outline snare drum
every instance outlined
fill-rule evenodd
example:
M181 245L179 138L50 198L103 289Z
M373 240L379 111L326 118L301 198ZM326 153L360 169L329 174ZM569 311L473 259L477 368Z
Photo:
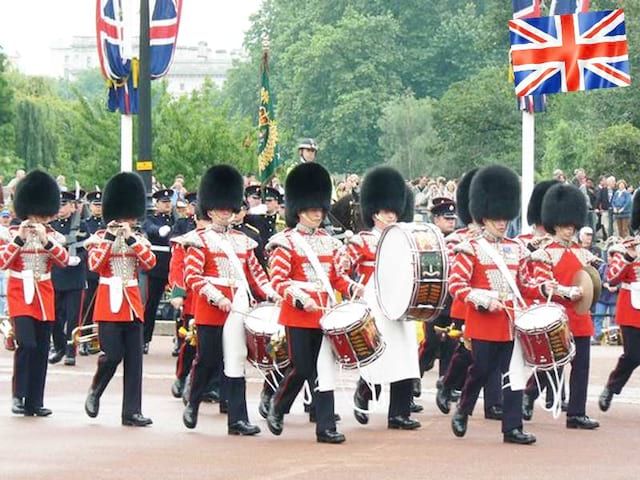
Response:
M344 368L351 369L368 365L381 356L385 348L385 344L372 316L370 310L365 303L359 302L341 303L329 311L320 319L320 324L331 345L333 351L338 361Z
M269 371L275 369L285 369L289 364L287 345L284 327L278 323L280 307L270 303L261 303L250 311L244 321L247 350L247 360L256 368L263 371Z
M438 316L442 310L447 296L448 260L444 239L439 229L432 224L420 223L398 223L390 226L384 230L377 246L375 281L377 299L384 315L393 320L409 320L428 321Z
M553 303L532 306L515 319L515 329L516 337L522 348L526 364L541 370L549 370L569 363L575 355L575 344L568 325L568 318L563 306Z

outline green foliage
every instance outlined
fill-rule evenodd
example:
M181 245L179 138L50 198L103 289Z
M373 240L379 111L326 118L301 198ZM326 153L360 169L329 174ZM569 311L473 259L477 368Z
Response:
M640 176L638 169L638 157L640 153L640 129L627 123L611 126L601 131L594 140L593 146L584 164L589 170L612 175L619 179L624 179L629 183L636 185Z

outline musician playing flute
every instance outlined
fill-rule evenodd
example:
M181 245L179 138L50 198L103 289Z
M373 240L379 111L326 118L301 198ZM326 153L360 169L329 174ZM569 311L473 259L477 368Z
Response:
M336 269L337 252L342 245L323 230L319 228L330 206L332 186L329 174L320 164L310 162L297 165L288 175L285 184L285 197L287 229L271 238L267 248L272 250L270 261L271 282L274 288L284 299L278 323L285 325L291 366L271 400L267 421L269 429L274 435L282 434L284 414L288 412L306 380L310 386L316 413L316 438L318 442L337 444L345 441L344 435L337 431L334 409L334 394L330 382L323 384L323 376L318 374L318 360L323 340L323 335L319 322L323 314L323 307L330 306L334 287L345 295L363 293L357 283L347 280L340 276Z
M9 272L7 291L9 316L13 319L15 334L18 346L14 354L14 404L12 410L15 414L21 412L26 416L47 417L53 412L43 406L43 401L51 334L55 315L53 286L51 280L51 270L53 265L62 267L67 265L69 257L63 245L65 238L46 225L57 215L60 204L59 189L54 179L45 172L34 170L18 183L14 199L15 215L23 221L18 225L9 228L9 239L0 246L0 268Z
M412 399L412 382L419 377L417 345L415 339L415 330L413 322L393 321L384 316L379 307L374 305L376 323L386 343L386 347L380 359L375 360L372 365L363 368L363 374L370 383L359 377L354 396L354 416L359 423L367 424L370 418L366 412L373 394L371 386L375 384L376 395L380 393L380 382L390 382L390 398L388 412L388 428L392 429L413 430L421 427L420 422L410 418L410 407ZM382 166L371 169L365 176L361 188L360 203L363 221L370 230L361 232L349 239L348 243L341 253L339 265L345 276L353 275L361 285L373 288L373 284L368 285L373 279L377 246L383 230L401 219L413 221L413 196L406 187L402 175L393 167ZM368 297L368 303L375 302L375 294Z
M263 298L279 301L280 297L272 288L254 252L257 243L241 232L234 229L231 222L234 214L240 210L243 197L243 177L234 167L227 165L216 165L208 170L202 178L198 192L198 211L210 219L210 223L204 228L197 230L185 238L183 244L187 249L185 273L185 284L195 294L195 319L197 330L197 353L191 369L191 385L188 402L183 413L183 424L192 430L197 424L199 407L206 389L219 366L223 364L228 397L228 434L250 436L260 433L260 428L249 422L246 403L246 384L244 374L245 359L247 354L244 326L244 315L249 308L252 291Z
M533 274L538 281L556 280L559 285L553 289L553 300L565 307L569 322L569 327L575 342L576 352L571 364L569 403L567 409L566 427L573 429L594 429L599 427L599 423L586 415L587 392L590 360L590 344L594 329L590 312L578 313L575 308L575 303L584 295L580 286L572 286L574 276L587 264L597 268L603 261L575 241L576 232L585 224L587 216L587 208L584 196L577 187L571 185L557 184L548 189L543 198L541 212L541 219L546 231L553 235L553 241L532 253L531 260ZM531 394L535 400L537 389L532 393L528 391L525 408L533 410L533 401L529 400ZM543 385L549 380L543 380Z
M607 269L607 280L611 286L620 285L620 292L617 300L615 314L616 324L620 326L623 342L623 353L619 358L615 368L610 374L606 385L599 398L599 406L601 411L607 411L610 407L614 394L619 395L633 372L640 364L640 260L638 256L638 238L631 238L611 247L609 251L613 258ZM633 198L631 225L631 229L635 231L640 227L640 197L637 191Z
M134 231L135 223L144 215L146 202L144 185L138 174L123 172L112 177L107 183L103 192L103 217L107 229L97 231L85 243L88 253L89 268L100 275L95 299L94 322L98 324L99 340L101 351L97 361L97 368L85 401L85 411L91 419L98 416L101 397L122 360L124 364L124 383L121 421L123 425L142 427L152 424L152 420L142 414L143 327L144 311L138 284L138 269L148 270L154 267L156 260L149 243L142 235Z
M508 222L518 216L520 200L520 183L517 175L508 168L497 165L483 167L474 177L470 186L470 213L482 226L482 234L460 244L454 249L456 254L449 280L449 290L454 297L465 302L467 307L465 330L465 337L471 340L471 352L473 360L463 387L457 410L452 418L452 429L455 436L462 437L467 433L468 418L472 413L481 389L485 385L490 374L497 369L503 376L508 372L514 341L510 316L521 292L527 296L541 296L541 288L531 284L527 272L528 251L518 242L505 237ZM503 413L502 422L503 442L529 445L537 440L534 435L523 431L522 416L522 392L512 390L507 380L503 388Z

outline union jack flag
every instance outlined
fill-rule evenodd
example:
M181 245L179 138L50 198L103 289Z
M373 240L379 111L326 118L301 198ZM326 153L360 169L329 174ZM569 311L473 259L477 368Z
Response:
M512 0L513 12L513 18L517 19L521 18L534 17L539 17L541 13L540 6L540 0Z
M631 83L623 9L616 10L526 19L517 19L509 21L511 45L511 56L515 79L516 96L627 86Z
M125 32L123 19L124 11L123 2L134 0L96 0L96 18L97 46L101 69L104 77L108 80L109 91L108 106L109 111L119 111L124 114L138 114L138 97L137 93L138 75L138 58L124 58L124 47L125 35L131 36L133 32ZM182 0L151 0L150 7L151 14L149 35L150 39L150 66L152 79L160 78L168 72L173 59L177 37L182 5Z
M553 15L571 14L575 13L588 12L589 8L589 0L553 0L551 4L550 10L550 14Z

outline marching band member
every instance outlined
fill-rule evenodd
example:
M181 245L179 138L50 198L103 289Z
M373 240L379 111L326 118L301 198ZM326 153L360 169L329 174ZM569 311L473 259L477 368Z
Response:
M231 221L234 213L240 210L243 197L243 178L235 168L228 165L217 165L209 169L203 176L198 192L198 210L212 221L206 228L197 230L188 246L185 271L185 283L196 295L195 318L197 329L197 354L192 366L189 400L183 414L183 422L187 428L194 429L197 423L199 406L206 389L218 366L223 363L228 396L228 433L235 435L257 435L260 431L259 427L249 423L246 402L246 385L244 375L244 363L246 356L243 315L249 307L250 288L264 298L278 299L255 255L254 250L257 244L247 236L232 228Z
M103 194L103 216L106 228L95 233L85 242L88 252L89 268L100 275L94 310L94 320L99 326L98 330L101 352L97 361L97 367L85 403L85 411L89 417L94 418L98 415L101 396L115 373L120 362L124 360L124 385L122 411L122 424L128 426L146 426L152 424L152 420L141 413L143 350L143 330L144 312L138 284L138 269L148 270L154 267L156 260L149 243L143 236L133 231L133 226L145 213L145 189L139 175L123 172L114 176L107 182Z
M452 295L466 303L465 337L471 340L473 361L464 384L457 410L452 419L452 430L457 437L466 435L468 418L472 413L480 391L493 371L498 370L503 376L508 372L513 346L513 335L507 309L512 309L521 290L533 297L536 287L529 285L526 260L528 253L520 243L505 237L508 222L518 215L520 200L520 186L518 176L508 168L496 164L482 169L474 176L470 188L470 212L482 225L482 234L458 245L455 249L456 254L449 281L449 289ZM503 390L504 411L502 419L503 440L508 443L529 444L536 442L535 436L522 430L522 391L513 391L507 384Z
M363 221L370 230L361 232L351 237L341 254L339 264L348 280L348 274L355 273L359 283L373 289L373 284L367 286L373 278L377 245L382 232L386 227L395 223L402 217L413 216L413 204L409 213L404 212L408 193L402 175L392 167L380 166L372 169L365 175L361 189L361 208ZM394 429L413 430L421 427L420 422L410 418L410 406L412 399L412 381L419 376L417 346L415 340L415 327L413 322L393 321L385 317L377 306L373 306L371 311L375 313L376 323L386 343L385 352L373 364L362 369L362 374L370 379L372 383L390 382L390 400L388 412L388 428ZM355 410L354 415L357 421L362 424L368 423L368 415L360 410L367 409L373 393L362 376L358 381L354 395ZM375 302L375 295L367 303ZM411 205L414 198L411 194ZM375 389L379 392L379 385Z
M611 286L620 285L620 291L616 305L616 324L620 326L622 332L623 346L623 353L619 358L616 366L609 376L607 383L599 398L599 406L602 411L607 411L610 407L614 394L619 394L633 372L640 364L640 289L640 260L638 256L638 238L632 238L611 247L609 251L613 258L607 270L607 280ZM640 227L640 197L637 191L633 198L632 210L631 229L635 231Z
M15 414L22 411L25 416L50 416L53 411L43 406L50 338L55 317L54 294L51 278L52 265L63 267L67 265L69 257L62 245L65 238L46 225L58 212L60 204L59 189L54 179L45 172L34 170L24 177L17 185L14 201L16 216L23 221L17 226L9 227L10 240L0 246L0 269L10 271L7 290L9 316L13 319L14 330L18 346L14 354L14 404L12 410Z
M594 429L599 427L599 423L586 415L586 408L590 353L590 343L594 330L590 312L580 314L575 311L574 302L580 299L583 293L580 287L571 286L574 275L586 265L598 266L603 261L581 246L574 240L577 230L583 226L587 216L587 208L584 196L577 188L571 185L558 184L551 187L545 194L542 202L541 217L545 230L553 235L553 242L535 251L530 257L535 278L539 280L555 280L559 285L553 289L553 296L557 302L565 307L569 322L569 328L575 340L576 354L571 362L570 391L566 424L567 428L582 429ZM533 401L529 401L525 407L533 408Z
M336 272L335 259L341 244L319 227L329 209L332 186L330 177L325 168L313 161L296 165L285 179L285 196L287 229L272 238L267 248L272 250L270 261L271 282L274 288L284 299L279 319L280 324L285 325L291 365L271 401L267 422L270 431L275 435L281 435L283 428L283 418L290 408L306 380L310 385L316 412L316 437L318 442L335 444L345 442L345 436L336 430L334 407L334 396L332 390L319 391L317 364L323 338L323 334L319 324L323 308L328 306L334 287L344 294L348 294L349 287L357 288L353 282L348 282Z

